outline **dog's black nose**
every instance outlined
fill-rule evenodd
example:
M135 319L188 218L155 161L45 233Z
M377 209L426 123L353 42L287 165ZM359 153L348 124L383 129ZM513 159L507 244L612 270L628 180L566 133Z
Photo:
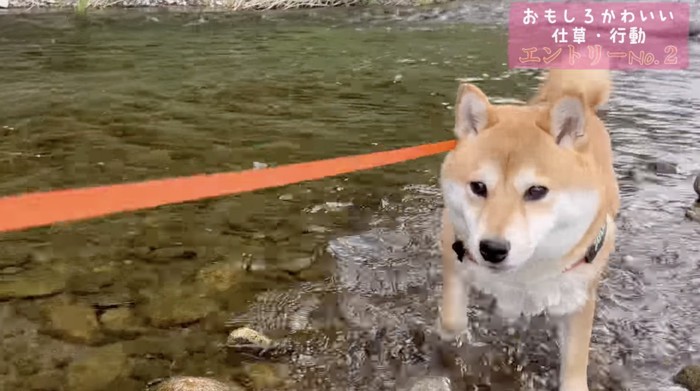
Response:
M510 245L509 242L502 240L482 240L479 244L479 249L482 256L486 261L493 263L499 263L503 261L507 256L510 249Z

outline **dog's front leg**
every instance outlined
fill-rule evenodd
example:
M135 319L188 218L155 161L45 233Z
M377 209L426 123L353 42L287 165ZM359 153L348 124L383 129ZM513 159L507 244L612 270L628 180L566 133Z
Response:
M444 338L449 339L453 339L466 331L468 324L467 312L468 298L468 290L464 280L459 270L459 261L456 254L452 248L455 238L453 229L446 214L444 214L442 224L441 244L442 262L442 282L443 280L440 314L440 331Z
M589 350L596 303L596 290L592 289L589 293L589 297L585 305L576 312L564 317L559 325L560 359L560 382L559 391L588 391L587 370L589 359Z
M440 317L440 321L441 331L445 337L451 339L456 337L466 331L468 325L467 310L468 300L465 282L461 279L454 263L457 261L454 254L443 254L443 276L442 299Z

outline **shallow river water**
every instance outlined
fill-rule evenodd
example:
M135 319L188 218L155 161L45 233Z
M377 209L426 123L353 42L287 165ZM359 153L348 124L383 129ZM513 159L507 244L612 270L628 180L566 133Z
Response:
M460 348L439 342L433 333L440 288L439 255L435 244L441 201L436 184L441 155L379 169L259 192L0 235L0 390L140 390L153 380L174 375L210 376L259 390L386 390L452 386L452 390L554 390L558 360L549 323L537 318L529 325L501 325L485 299L471 309L473 344ZM506 29L483 22L506 8L476 4L416 10L346 9L240 14L163 11L97 11L84 21L59 12L0 15L0 179L0 195L42 190L236 170L376 151L450 139L456 78L470 78L496 101L527 100L539 81L539 72L508 70ZM604 116L612 135L623 200L617 249L601 290L592 346L591 390L677 391L671 378L683 365L700 360L700 224L684 219L684 209L693 202L692 174L700 169L700 44L692 42L690 70L615 73L615 90ZM231 329L245 325L292 345L291 353L256 359L236 354L222 346Z

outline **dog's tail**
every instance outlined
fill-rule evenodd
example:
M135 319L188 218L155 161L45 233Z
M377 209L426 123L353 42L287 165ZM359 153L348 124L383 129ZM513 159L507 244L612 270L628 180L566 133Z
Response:
M610 71L606 69L594 70L553 69L550 70L546 80L542 83L536 96L532 99L531 104L552 104L564 95L574 95L581 96L586 105L595 111L600 106L608 102L611 90L611 80Z

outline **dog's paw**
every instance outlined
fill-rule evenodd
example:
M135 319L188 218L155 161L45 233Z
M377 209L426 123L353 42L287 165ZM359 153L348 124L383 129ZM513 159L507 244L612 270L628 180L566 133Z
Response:
M589 391L589 389L586 385L585 387L578 387L564 388L560 388L559 391Z
M440 317L437 321L436 331L439 338L444 341L449 342L457 342L461 344L463 342L469 342L472 340L468 322L466 318L459 321L447 321Z
M587 385L585 381L578 384L566 384L562 385L559 389L559 391L589 391L588 385Z

